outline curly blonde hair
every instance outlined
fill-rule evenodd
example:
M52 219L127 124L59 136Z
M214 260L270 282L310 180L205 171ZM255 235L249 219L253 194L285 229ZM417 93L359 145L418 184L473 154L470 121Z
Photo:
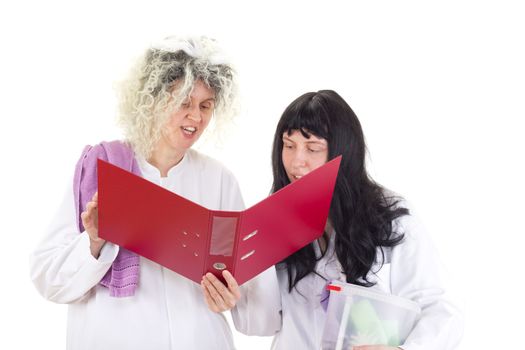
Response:
M205 37L193 37L189 38L175 37L169 37L150 47L132 69L127 79L122 82L119 90L119 104L118 121L124 132L125 138L137 154L147 159L161 136L161 130L168 120L170 115L181 106L191 93L196 81L200 80L215 92L214 124L216 129L224 128L238 112L237 80L236 73L234 69L218 46L215 40Z

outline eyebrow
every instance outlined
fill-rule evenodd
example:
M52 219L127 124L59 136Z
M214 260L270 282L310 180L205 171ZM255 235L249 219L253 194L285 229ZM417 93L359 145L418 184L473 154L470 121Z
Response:
M200 102L200 103L207 102L211 101L215 103L216 100L215 97L211 97L209 98L208 98ZM187 99L183 100L186 101L190 100L190 101L196 97L192 97L191 95L185 98Z
M313 143L318 144L325 145L328 143L324 140L307 140L306 143L310 143L311 144ZM296 142L286 136L284 136L282 137L283 141L288 141L294 143Z

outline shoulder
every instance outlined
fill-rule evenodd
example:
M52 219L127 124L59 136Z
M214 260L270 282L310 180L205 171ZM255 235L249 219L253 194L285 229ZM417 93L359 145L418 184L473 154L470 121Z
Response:
M396 192L389 189L384 188L382 191L384 200L388 206L393 206L393 208L405 208L409 209L408 207L409 203L408 202L403 196Z
M92 145L86 145L83 150L81 158L100 158L107 159L109 153L128 153L133 152L131 148L128 144L123 141L119 140L112 141L102 141L99 143Z
M389 189L384 189L383 193L386 204L394 210L399 209L406 209L407 214L403 214L392 221L392 228L394 235L405 235L405 240L409 240L415 238L422 232L425 231L412 202L400 194Z
M85 146L77 165L77 167L81 166L85 169L88 168L96 168L97 160L99 159L107 161L113 164L127 169L134 160L135 159L135 155L130 145L123 141L119 140L112 141L103 141L92 146L90 145Z
M400 216L392 221L392 237L397 237L402 236L402 240L396 245L392 247L381 247L382 253L378 255L378 262L382 261L383 254L386 263L390 263L394 266L403 270L417 262L424 260L433 259L434 253L433 241L430 235L414 207L413 203L409 200L392 191L385 192L385 197L394 208L402 208L407 209L408 213Z
M404 237L401 245L419 244L430 239L429 234L419 215L417 210L411 201L392 192L390 198L391 202L390 203L394 205L394 208L403 208L407 210L407 214L401 216L393 220L392 225L392 229L395 235L404 235Z

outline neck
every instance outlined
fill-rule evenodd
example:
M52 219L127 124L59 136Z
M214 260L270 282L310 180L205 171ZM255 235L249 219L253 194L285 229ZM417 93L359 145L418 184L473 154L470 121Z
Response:
M332 233L333 227L329 219L328 219L324 230L326 234L326 237L320 237L322 238L318 239L318 242L321 252L325 252L328 246L328 242L330 239Z
M325 231L329 237L331 235L333 228L332 224L330 220L331 219L328 219L326 224L325 227Z
M168 171L180 162L184 156L185 152L172 149L173 148L163 147L159 145L159 146L154 149L148 161L148 162L159 170L161 174L161 177L167 177Z

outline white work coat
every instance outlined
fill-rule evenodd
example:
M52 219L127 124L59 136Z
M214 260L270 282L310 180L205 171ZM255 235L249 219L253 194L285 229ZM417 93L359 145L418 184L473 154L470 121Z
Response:
M86 232L78 233L73 193L73 188L71 184L46 236L32 256L31 277L38 291L47 299L55 302L68 304L67 350L113 350L117 349L136 350L152 349L159 350L188 349L234 349L232 333L224 316L208 310L200 285L145 258L140 257L140 280L134 296L121 298L110 297L108 289L98 283L111 266L120 248L108 241L104 246L97 260L90 253L89 238ZM219 163L190 149L178 165L169 170L167 177L162 178L158 170L143 160L138 159L139 167L144 178L210 209L225 210L241 210L244 206L237 182L232 174ZM242 298L232 312L234 323L240 331L250 334L255 328L258 334L274 334L281 321L277 310L270 311L279 295L274 267L241 286Z
M406 234L403 242L391 249L385 249L385 263L381 266L382 255L378 249L378 261L369 274L369 280L377 283L373 289L407 298L418 303L422 310L420 319L406 341L401 347L406 350L445 350L454 349L462 336L463 328L463 319L460 311L450 296L442 265L430 238L420 221L413 214L396 219L393 224L394 232ZM316 264L316 272L325 278L312 273L303 278L290 293L288 289L288 278L287 271L283 266L277 265L277 271L281 294L282 328L275 337L272 350L305 349L319 350L326 318L326 314L320 303L322 290L326 287L327 280L339 280L346 281L334 252L335 232L332 232L325 256ZM321 255L318 243L314 242L314 246L317 256ZM407 206L404 201L401 206Z

